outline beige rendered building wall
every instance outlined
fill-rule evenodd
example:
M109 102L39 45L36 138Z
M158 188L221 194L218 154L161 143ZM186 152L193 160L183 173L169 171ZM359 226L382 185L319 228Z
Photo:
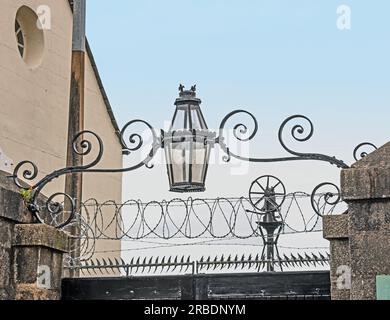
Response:
M66 151L71 59L72 37L72 13L68 0L45 0L44 3L51 9L51 30L44 30L44 49L41 63L32 69L23 60L18 51L15 34L15 17L19 8L24 5L36 11L43 1L27 0L1 0L0 5L0 147L8 157L17 163L23 160L30 160L38 165L40 177L64 166L66 161ZM86 95L85 128L96 132L104 141L104 157L99 167L112 168L122 168L122 147L117 136L89 58L86 59ZM83 199L95 198L99 201L114 200L121 203L122 174L84 174ZM103 256L120 257L120 241L104 241L97 244L96 251L118 250L118 252ZM43 193L49 195L54 192L64 191L64 179L60 178L47 186Z

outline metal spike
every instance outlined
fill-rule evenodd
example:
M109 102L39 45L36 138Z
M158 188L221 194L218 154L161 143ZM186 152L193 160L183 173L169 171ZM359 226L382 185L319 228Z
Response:
M142 272L143 274L146 268L146 266L147 258L145 257L142 264L143 268L142 266Z
M183 255L180 261L180 272L182 272L183 271L185 258Z
M238 255L236 255L234 259L234 269L237 269L239 265Z
M136 269L135 273L137 273L140 267L140 259L141 259L139 256L135 264L136 265Z
M214 269L215 270L216 270L218 265L218 257L215 257L214 262L214 267L213 265ZM223 256L222 257L223 259Z
M176 256L173 262L174 266L173 270L171 271L173 272L177 269L178 265L177 263L178 257Z
M158 255L155 260L155 266L154 273L156 273L158 269L159 259Z
M114 273L114 265L111 259L109 258L108 257L108 261L110 265L112 273L113 271Z
M148 273L150 273L151 269L152 269L153 257L154 256L150 257L149 262L148 261L149 268L147 272Z
M166 265L165 262L165 258L167 257L164 256L161 263L161 272L162 274ZM169 265L167 270L168 272L169 269Z
M103 263L105 272L109 273L108 272L107 265L108 265L105 259L103 257L102 259Z
M251 269L252 263L252 256L250 253L248 260L249 260L249 264L248 269Z

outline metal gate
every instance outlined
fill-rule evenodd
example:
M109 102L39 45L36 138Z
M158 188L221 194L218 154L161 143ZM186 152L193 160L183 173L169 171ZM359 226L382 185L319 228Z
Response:
M96 278L64 279L62 286L62 296L64 300L232 300L266 300L283 299L306 300L330 300L330 271L311 271L309 272L251 273L241 274L234 274L166 276L136 277Z

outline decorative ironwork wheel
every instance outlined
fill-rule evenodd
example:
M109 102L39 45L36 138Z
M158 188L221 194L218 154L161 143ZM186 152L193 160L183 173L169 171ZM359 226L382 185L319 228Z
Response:
M252 182L249 192L249 198L251 203L259 212L264 213L274 212L280 209L285 200L286 196L286 190L284 185L281 180L274 176L269 175L265 175L256 179L256 180Z

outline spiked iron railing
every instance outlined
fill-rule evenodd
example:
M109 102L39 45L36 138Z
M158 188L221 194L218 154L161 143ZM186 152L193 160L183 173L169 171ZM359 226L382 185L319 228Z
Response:
M260 272L266 270L267 265L271 263L279 267L282 272L284 268L313 268L324 267L329 264L330 257L329 253L302 253L291 254L288 255L284 254L271 261L259 255L254 256L252 255L239 257L238 255L225 257L226 256L211 258L210 256L206 258L204 257L198 260L192 260L191 257L180 257L134 258L128 263L121 259L96 259L83 262L81 266L73 267L68 267L68 269L78 269L83 276L123 274L128 277L132 275L161 274L174 273L176 272L180 274L185 273L199 274L219 271L240 270L248 272L251 271Z

